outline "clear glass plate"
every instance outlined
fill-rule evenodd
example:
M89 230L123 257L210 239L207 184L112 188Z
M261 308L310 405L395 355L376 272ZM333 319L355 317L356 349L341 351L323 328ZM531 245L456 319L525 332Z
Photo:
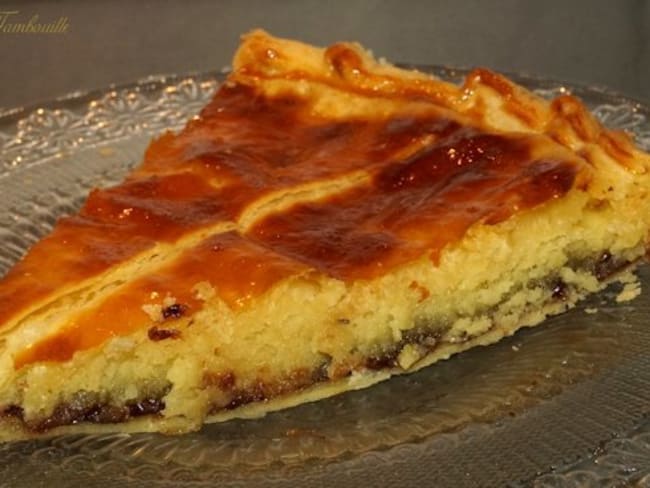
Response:
M605 486L629 483L650 487L650 423L645 416L650 409L650 296L646 292L630 303L615 303L616 289L609 289L570 312L492 346L475 349L409 376L398 377L368 389L271 414L260 420L235 421L207 426L198 433L175 437L147 434L66 436L48 440L0 444L0 486L165 486L296 486L371 486L395 484L402 486ZM178 129L210 99L223 73L148 78L132 85L88 93L77 93L41 106L11 110L0 115L0 277L38 239L51 229L57 217L76 210L91 187L117 183L139 160L150 138L165 129ZM512 77L547 98L569 92L581 97L606 125L630 131L640 145L650 150L650 109L637 102L595 87L581 87L516 75ZM429 66L420 68L452 81L459 81L465 70ZM650 269L644 267L638 272L647 287L650 282Z

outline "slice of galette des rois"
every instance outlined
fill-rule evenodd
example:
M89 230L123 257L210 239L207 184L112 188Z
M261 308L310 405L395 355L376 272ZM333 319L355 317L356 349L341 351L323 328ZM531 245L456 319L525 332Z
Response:
M368 386L396 374L410 372L476 346L489 344L564 311L621 276L645 257L650 223L650 158L624 134L603 128L576 97L564 95L549 102L487 69L472 70L461 87L375 59L355 43L338 43L324 49L254 31L243 37L230 73L209 104L178 133L165 132L151 142L140 164L117 186L92 190L78 213L60 219L51 233L34 245L0 282L0 439L11 440L64 433L153 431L179 433L200 429L202 423L248 417Z

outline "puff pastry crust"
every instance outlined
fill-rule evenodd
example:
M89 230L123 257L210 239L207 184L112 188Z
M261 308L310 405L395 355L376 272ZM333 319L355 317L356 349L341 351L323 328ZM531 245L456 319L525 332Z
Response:
M648 244L650 160L625 134L603 128L577 98L567 95L548 102L489 69L475 69L460 86L376 60L358 44L339 43L324 49L273 37L260 30L245 35L233 61L233 70L207 106L178 133L166 133L151 142L140 165L115 187L93 190L79 213L64 218L0 282L0 439L7 440L69 432L134 431L184 432L199 429L203 422L250 416L374 384L393 375L415 370L475 346L489 344L568 308L644 258Z

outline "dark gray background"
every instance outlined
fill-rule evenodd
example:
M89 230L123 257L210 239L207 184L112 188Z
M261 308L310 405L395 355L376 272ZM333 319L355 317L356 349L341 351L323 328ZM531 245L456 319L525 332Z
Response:
M0 34L0 107L8 108L50 99L72 91L106 87L111 83L127 83L149 75L213 70L227 65L241 33L259 26L277 35L295 37L312 43L325 44L341 40L358 40L376 53L393 61L464 66L481 65L504 71L520 72L586 84L605 86L650 103L650 0L521 1L515 0L483 1L471 0L405 1L390 0L340 1L315 0L163 1L109 1L69 0L45 2L0 0L1 10L19 10L23 20L35 13L44 21L66 16L70 25L69 33L62 35Z

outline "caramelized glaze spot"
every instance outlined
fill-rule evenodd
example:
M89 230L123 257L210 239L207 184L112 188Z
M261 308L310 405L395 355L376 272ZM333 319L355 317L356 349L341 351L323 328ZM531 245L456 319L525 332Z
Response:
M530 158L528 139L484 134L474 129L458 128L436 144L406 160L386 165L377 173L371 183L321 201L296 205L288 211L270 216L253 227L251 236L275 251L305 263L329 275L346 280L375 278L426 253L436 262L445 245L458 241L472 224L481 221L494 225L515 213L566 193L572 187L576 174L575 164L571 162Z
M361 57L355 50L344 44L334 44L327 49L325 53L325 57L340 77L345 78L350 74L358 76L363 68L363 63Z

